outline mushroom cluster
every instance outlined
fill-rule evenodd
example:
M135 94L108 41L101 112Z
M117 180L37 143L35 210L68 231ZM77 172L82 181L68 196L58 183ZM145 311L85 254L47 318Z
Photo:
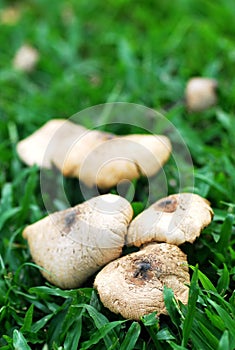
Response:
M106 189L114 186L123 180L130 180L141 177L141 175L150 177L157 173L169 158L171 151L171 145L170 141L166 136L160 135L138 134L119 136L109 133L95 130L91 130L67 120L61 119L55 119L48 122L30 136L18 143L17 150L20 157L27 165L31 166L35 164L41 167L50 168L54 165L61 171L64 176L75 177L79 178L86 185L90 187L96 185L100 188Z
M141 213L132 220L133 211L129 201L117 195L108 194L95 197L71 208L51 214L24 229L23 236L28 242L32 258L41 268L42 275L50 282L62 288L78 288L89 278L97 272L94 283L103 305L115 313L120 314L125 318L138 320L144 315L155 311L158 315L167 313L164 302L163 292L164 286L172 288L177 300L187 304L190 279L186 256L178 246L186 242L193 243L200 233L212 220L213 212L208 201L198 195L190 193L181 193L162 198ZM88 186L96 185L102 188L110 188L122 180L137 178L141 175L153 176L167 160L171 151L171 143L167 137L160 135L132 135L120 136L95 130L89 130L79 125L61 119L50 121L29 137L19 143L17 149L20 157L29 165L37 164L41 167L51 168L54 164L64 175L78 177ZM139 251L121 257L124 245L140 247Z
M164 284L173 290L176 299L186 304L188 299L188 289L187 285L190 281L188 269L187 257L177 245L187 242L193 242L199 235L203 228L211 222L213 216L213 212L207 200L195 194L187 193L182 193L169 196L158 201L138 215L130 224L127 232L126 241L128 245L142 246L140 251L122 257L110 263L101 270L97 275L95 279L94 286L98 291L102 303L114 313L119 313L125 318L137 320L147 314L155 311L158 315L167 313L164 302L163 293Z
M209 203L198 195L186 193L169 196L160 200L141 213L131 222L133 214L132 208L128 201L117 195L108 194L96 197L74 207L54 213L35 223L26 227L22 236L27 239L33 260L42 268L41 272L48 281L62 288L76 288L80 286L92 275L106 265L97 275L94 282L94 286L97 290L104 305L115 313L119 313L125 318L137 320L146 314L155 311L159 314L166 313L163 297L163 291L164 285L173 289L176 299L187 304L188 294L188 285L190 281L186 256L177 245L187 242L193 242L200 233L202 229L210 223L213 213ZM139 251L120 258L124 244L142 246Z

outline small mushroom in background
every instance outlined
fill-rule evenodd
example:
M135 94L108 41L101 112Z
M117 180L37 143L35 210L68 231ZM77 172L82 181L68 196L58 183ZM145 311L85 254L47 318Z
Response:
M163 314L167 314L164 301L163 292L164 285L172 289L176 299L186 304L188 300L188 289L187 285L190 281L186 256L177 246L164 243L154 243L146 246L138 252L127 255L116 260L110 263L101 270L97 275L95 279L94 286L97 290L103 305L116 314L120 314L127 319L139 320L143 316L152 312L157 312L157 315Z
M213 106L217 103L217 97L216 90L218 86L218 84L216 80L208 78L199 77L195 77L195 78L190 79L186 87L185 94L186 104L189 111L194 112L199 112L209 108Z
M30 72L33 71L39 59L39 54L37 50L33 47L25 44L26 45L21 46L17 52L13 60L13 66L18 70L26 72Z
M148 242L166 242L172 244L179 245L185 242L189 242L191 243L199 236L202 229L208 225L211 221L213 216L213 212L207 200L195 194L189 193L182 193L180 194L175 194L159 200L141 213L132 221L128 229L128 232L126 240L127 245L134 245L138 247Z
M21 12L20 8L19 8L15 6L11 6L4 8L0 10L0 23L6 25L15 25L19 20L21 16Z
M62 288L76 288L80 286L93 274L103 266L111 261L120 257L125 240L128 225L132 217L133 213L132 208L128 201L117 195L108 194L93 198L72 208L51 214L43 219L31 225L27 226L23 232L23 237L27 239L32 257L36 264L42 267L41 273L51 283Z
M51 120L30 136L18 143L17 150L20 157L25 163L31 166L35 163L41 167L51 168L54 163L63 174L65 176L75 177L79 178L89 187L96 185L101 188L107 189L117 184L122 180L138 178L142 175L147 176L151 176L158 172L168 159L171 152L171 144L168 138L162 135L133 135L119 136L104 132L93 130L89 130L81 126L62 119L60 120Z

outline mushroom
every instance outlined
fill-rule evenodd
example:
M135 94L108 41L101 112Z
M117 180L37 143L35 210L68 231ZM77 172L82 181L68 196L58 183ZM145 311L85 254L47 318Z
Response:
M18 51L17 51L13 61L13 65L16 69L27 72L31 72L35 67L35 66L37 63L39 58L39 54L37 50L33 47L25 44L26 45L21 46Z
M108 194L93 198L72 208L62 211L54 213L31 225L27 226L23 232L23 236L28 242L31 254L35 263L42 267L41 271L44 277L50 282L62 288L75 288L80 286L93 274L103 266L121 255L128 226L133 214L132 208L128 201L117 195Z
M113 135L108 133L96 131L89 132L86 128L82 126L63 119L52 119L31 135L17 144L17 151L20 157L27 165L32 166L36 164L41 167L50 169L54 165L55 165L62 170L65 176L73 175L74 168L79 167L83 157L93 148L107 139L113 137ZM70 152L71 146L73 149L73 153Z
M15 6L10 6L2 9L0 9L0 23L6 25L15 25L19 20L21 16L21 12L20 8L19 8Z
M18 143L17 148L18 154L25 163L31 166L36 163L41 167L51 168L53 164L57 166L65 176L70 176L80 178L86 185L91 187L97 185L101 188L109 188L126 179L131 180L142 175L151 176L158 172L163 165L169 158L171 151L171 144L169 140L166 136L158 135L135 135L117 136L109 133L93 130L89 130L81 126L65 120L51 120L33 134Z
M148 245L139 251L120 258L110 263L101 270L97 275L94 282L94 286L97 290L103 305L116 314L120 314L127 319L139 320L143 316L156 311L158 315L167 313L164 301L163 292L164 285L172 289L176 298L186 305L188 298L188 289L187 285L190 281L186 256L177 246L165 243L156 243Z
M148 242L165 242L177 245L179 245L187 241L192 243L200 234L201 230L211 222L213 216L213 212L207 200L195 194L189 193L183 193L179 194L174 194L159 200L141 213L132 221L129 227L126 241L127 245L134 245L138 247Z
M218 84L216 80L212 79L199 77L197 77L190 79L189 82L188 81L185 92L186 104L188 109L193 112L199 112L211 107L216 104L217 100L216 90L218 86Z
M134 134L112 138L94 148L87 156L76 175L88 186L92 187L95 183L100 188L109 188L116 185L123 180L130 180L144 176L152 176L160 170L169 157L171 150L171 145L167 137L159 135L136 135Z

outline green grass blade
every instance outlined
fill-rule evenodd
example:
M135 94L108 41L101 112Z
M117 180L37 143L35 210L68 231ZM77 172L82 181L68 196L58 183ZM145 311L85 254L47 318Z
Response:
M215 302L211 300L209 300L210 303L214 308L222 319L223 319L225 326L228 330L229 331L232 338L231 346L235 347L235 320L231 317L227 311Z
M31 330L32 332L36 333L40 331L41 329L45 327L45 326L50 320L54 315L54 313L50 314L48 314L37 321L32 325Z
M218 315L213 312L212 312L207 309L205 309L205 312L208 318L213 325L215 327L222 331L224 331L225 327L223 320Z
M189 295L187 307L187 312L182 325L183 328L182 333L182 337L183 335L181 346L186 347L188 342L193 324L194 317L196 310L196 304L198 297L199 293L198 278L198 267L196 266L192 277L189 291Z
M31 329L32 324L33 320L34 306L32 303L31 305L27 311L25 315L24 322L23 326L21 328L21 332L27 332L28 330L28 333Z
M38 180L37 173L38 169L36 166L31 168L31 172L29 177L27 181L25 186L25 190L24 195L21 201L21 207L22 209L19 216L18 224L21 225L23 225L22 224L29 214L30 206L32 203L33 194Z
M11 208L3 212L2 213L0 217L0 230L1 230L7 220L19 213L21 209L18 207L14 208Z
M160 341L166 341L173 340L171 341L175 340L176 337L170 332L169 328L164 328L160 330L159 330L157 334L157 339Z
M225 330L219 342L219 344L217 350L233 350L233 349L230 344L229 339L229 334L228 330Z
M95 308L90 305L84 304L80 304L78 305L74 305L75 309L76 307L80 308L83 307L87 311L89 315L92 319L93 320L95 325L98 330L103 326L108 324L109 322L107 318L102 314L95 309ZM114 329L111 329L108 334L106 334L103 338L107 349L108 348L111 347L113 344L114 343L118 342L118 338L116 332L115 333Z
M231 237L232 233L234 219L234 215L230 214L228 214L223 223L220 233L220 238L217 244L217 251L221 253L222 253L228 249L230 237Z
M40 287L34 287L30 288L29 292L30 294L34 294L34 293L41 296L48 295L56 296L64 298L70 298L75 296L76 295L76 291L74 290L62 290L59 288L43 286L38 286Z
M13 345L15 350L31 350L31 349L27 343L27 342L25 338L21 332L15 329L13 333Z
M13 196L12 185L9 183L5 183L2 189L0 204L0 213L2 213L7 210L11 208L12 206L12 200Z
M226 264L224 264L224 267L221 275L218 281L217 286L217 290L220 294L224 295L228 288L230 283L230 277L228 269Z
M227 198L229 198L229 194L225 188L212 179L209 178L205 175L197 173L195 173L195 178L200 180L203 181L209 185L213 188L215 189Z
M106 337L108 333L121 324L127 321L116 321L105 324L101 327L94 333L92 335L89 340L84 342L81 346L81 350L85 350L89 349L94 345L95 345L101 340L105 337Z
M169 341L169 345L170 344L172 349L177 350L186 350L188 349L183 346L177 344L171 341Z
M66 336L64 343L64 349L67 350L77 350L78 348L78 346L82 332L82 312L76 320L72 325L69 330Z
M203 287L206 291L212 291L216 293L217 293L217 290L207 276L204 274L199 270L198 271L198 278L201 283ZM191 266L189 267L194 271L195 271L195 267Z
M156 348L156 349L163 350L163 349L158 338L158 332L160 327L159 324L159 318L157 318L156 314L158 313L154 312L153 313L146 315L141 318L141 320L146 328L146 329L150 336L152 341L154 344Z
M164 286L163 295L164 293L164 300L167 311L172 321L178 330L179 324L179 317L178 308L174 295L173 290L170 288L166 288L168 287Z
M219 345L219 341L218 340L209 330L203 323L199 322L199 327L200 325L201 330L204 335L206 339L207 344L211 346L212 348L217 349L218 345Z
M139 337L141 330L139 323L135 322L134 321L128 330L124 339L120 347L120 350L130 350L134 349L136 343Z

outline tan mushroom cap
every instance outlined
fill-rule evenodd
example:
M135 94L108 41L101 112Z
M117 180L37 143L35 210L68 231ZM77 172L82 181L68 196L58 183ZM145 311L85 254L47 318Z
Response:
M84 157L90 150L114 135L108 133L97 131L88 131L85 127L71 122L65 119L52 119L31 135L17 144L17 151L21 159L29 166L36 164L41 167L48 168L52 168L53 164L57 166L66 176L73 176L74 168L79 167ZM70 152L71 146L73 149L73 153Z
M45 278L50 282L62 288L77 288L90 276L107 263L117 258L121 255L127 231L127 227L132 217L133 213L132 208L128 201L117 195L108 194L93 198L72 208L62 211L54 213L35 223L25 228L23 236L28 242L31 254L35 263L43 268L42 273Z
M13 66L18 70L20 70L26 72L32 72L35 67L39 59L39 52L33 47L26 44L24 44L24 45L20 47L18 51L16 53L13 62Z
M199 112L211 107L216 104L217 100L217 96L216 91L218 84L216 80L208 78L198 77L197 77L190 79L189 82L188 81L185 92L186 104L189 110L193 112Z
M32 135L23 140L18 143L17 150L20 157L25 163L31 166L35 163L41 167L51 168L53 164L57 166L64 175L79 178L89 187L96 185L101 188L109 188L126 179L131 180L142 175L147 176L151 176L158 172L170 156L171 150L171 144L169 140L166 136L158 135L135 135L117 136L109 133L87 129L81 126L65 120L58 120L54 119L47 123Z
M108 140L92 150L84 161L81 167L76 174L88 187L96 184L101 188L109 188L116 185L123 180L131 180L135 178L139 178L141 175L150 177L157 173L169 158L171 151L171 145L169 140L167 137L158 135L128 135L126 136L118 137Z
M172 288L176 299L186 304L188 299L188 287L185 285L190 283L190 279L189 275L186 255L176 246L165 243L154 243L147 246L138 252L127 255L116 260L110 263L101 270L97 275L95 279L94 286L97 290L103 305L116 314L120 314L127 319L139 320L143 316L152 312L157 312L157 314L167 314L164 302L163 291L164 286Z
M140 246L145 243L154 241L157 242L164 242L179 245L187 241L192 243L200 234L203 228L207 226L211 221L213 216L213 212L207 200L195 194L189 193L183 193L179 194L174 194L159 200L141 213L132 221L129 227L126 241L127 245L131 245Z

